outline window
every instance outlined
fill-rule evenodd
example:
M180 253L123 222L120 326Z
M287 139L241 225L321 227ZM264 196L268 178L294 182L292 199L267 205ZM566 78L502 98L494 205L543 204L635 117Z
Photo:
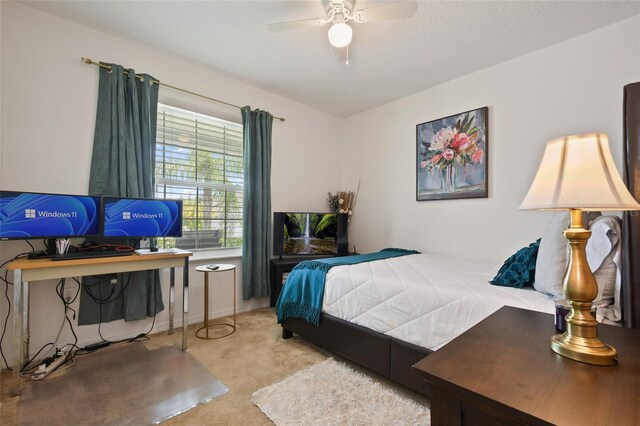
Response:
M243 130L241 125L212 117L165 105L159 103L158 110L157 143L156 150L156 198L183 199L183 238L167 238L157 243L162 247L175 247L187 249L204 249L241 247L242 243L243 154Z

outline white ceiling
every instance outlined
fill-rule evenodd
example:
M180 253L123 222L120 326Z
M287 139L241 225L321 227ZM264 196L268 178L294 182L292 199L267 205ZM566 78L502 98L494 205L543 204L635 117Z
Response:
M417 14L409 19L359 24L354 24L353 56L348 65L338 62L335 54L331 57L325 27L273 33L266 30L269 23L326 16L320 0L301 1L26 1L22 3L89 27L200 63L217 71L286 97L342 117L357 113L596 29L640 14L640 1L419 1ZM356 0L355 9L379 5L385 2Z

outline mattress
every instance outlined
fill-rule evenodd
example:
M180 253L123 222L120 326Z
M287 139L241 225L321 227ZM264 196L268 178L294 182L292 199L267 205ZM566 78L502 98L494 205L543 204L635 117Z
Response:
M427 254L415 254L371 262L333 267L327 273L322 312L430 350L436 350L480 321L505 305L554 314L555 309L552 297L535 291L531 288L519 289L491 285L488 280L493 279L502 262L462 259L451 256Z

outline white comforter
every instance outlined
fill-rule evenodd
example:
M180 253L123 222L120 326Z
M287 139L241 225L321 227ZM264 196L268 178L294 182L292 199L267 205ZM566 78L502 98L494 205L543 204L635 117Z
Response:
M425 254L416 254L360 264L333 267L327 274L322 312L425 348L436 350L504 305L551 313L555 312L552 297L535 291L531 288L517 289L490 285L489 280L495 276L502 263L497 262L460 259L449 256Z

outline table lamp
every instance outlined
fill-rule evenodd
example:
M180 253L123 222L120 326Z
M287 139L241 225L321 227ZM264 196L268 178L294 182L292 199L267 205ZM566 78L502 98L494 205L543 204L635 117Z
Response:
M520 210L570 210L571 225L564 233L570 247L569 263L563 281L563 292L571 307L571 312L566 316L567 332L551 336L551 349L562 356L586 363L600 365L615 365L617 353L614 348L602 342L597 335L597 322L591 314L590 309L598 291L597 283L587 262L585 248L591 232L583 227L582 211L619 210L640 210L640 206L625 186L615 166L609 146L607 134L584 134L564 137L552 140L547 143L542 160L528 193L520 206Z

